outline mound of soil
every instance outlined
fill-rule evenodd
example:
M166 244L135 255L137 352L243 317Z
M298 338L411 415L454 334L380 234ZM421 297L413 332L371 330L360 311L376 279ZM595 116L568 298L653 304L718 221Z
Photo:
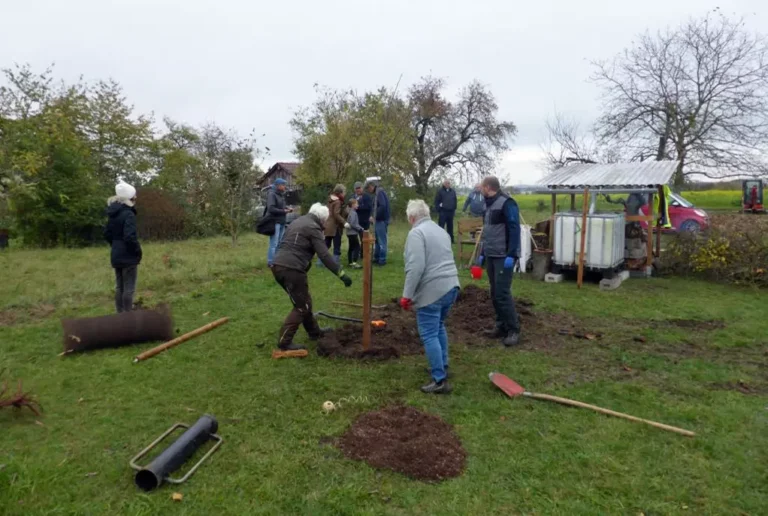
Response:
M317 351L319 356L361 359L384 360L407 355L423 354L423 348L418 333L415 317L412 312L405 312L394 306L375 314L375 318L383 320L388 324L383 328L372 328L371 348L364 352L362 348L362 328L360 324L353 323L347 324L322 337L317 346Z
M482 336L482 330L493 329L495 325L495 313L489 290L473 285L468 285L460 294L448 317L447 326L453 338L468 345L486 344L490 341ZM525 299L515 297L515 305L523 327L527 330L537 315L531 310L533 303Z
M350 459L361 460L375 468L392 470L414 479L434 482L458 476L464 471L466 460L466 452L457 436L450 425L437 416L431 415L411 407L393 406L382 410L368 413L358 418L337 442L337 447Z
M359 359L385 360L406 355L423 354L423 346L419 337L414 313L402 311L394 301L391 305L375 314L375 318L386 320L386 328L373 329L371 348L365 353L362 349L362 330L360 324L347 324L326 335L318 342L317 351L320 356ZM448 317L447 326L450 340L472 346L491 346L500 344L498 340L484 337L482 331L495 326L495 314L489 291L474 285L468 285L460 294ZM558 347L567 339L563 334L580 333L593 334L597 333L582 328L575 319L567 315L532 311L533 302L517 297L515 303L522 327L522 349L544 349Z

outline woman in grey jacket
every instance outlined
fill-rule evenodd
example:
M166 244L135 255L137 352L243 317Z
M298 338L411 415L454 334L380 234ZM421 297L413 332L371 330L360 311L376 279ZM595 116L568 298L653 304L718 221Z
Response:
M416 309L418 331L424 345L433 381L421 388L422 392L440 394L452 392L447 380L448 356L448 342L445 321L451 308L458 296L460 285L449 235L430 219L429 206L422 200L412 200L408 203L406 213L412 228L407 237L405 248L405 283L400 304L405 310Z

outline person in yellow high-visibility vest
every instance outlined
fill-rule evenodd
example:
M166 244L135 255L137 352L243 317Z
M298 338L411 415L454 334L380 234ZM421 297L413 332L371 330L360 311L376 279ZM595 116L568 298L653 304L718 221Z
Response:
M657 195L654 198L655 204L654 209L661 219L661 224L663 228L670 228L672 227L668 209L669 205L669 198L671 191L668 185L664 184L663 189L664 197Z

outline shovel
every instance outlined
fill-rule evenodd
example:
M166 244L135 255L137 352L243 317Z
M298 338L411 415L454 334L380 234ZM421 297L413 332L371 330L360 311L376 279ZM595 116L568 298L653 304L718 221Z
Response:
M503 374L497 372L488 373L490 381L510 397L524 396L536 399L551 401L566 405L589 409L604 414L609 415L647 424L662 429L691 437L695 436L695 433L690 431L649 420L644 419L577 401L555 396L544 394L528 392L521 386Z

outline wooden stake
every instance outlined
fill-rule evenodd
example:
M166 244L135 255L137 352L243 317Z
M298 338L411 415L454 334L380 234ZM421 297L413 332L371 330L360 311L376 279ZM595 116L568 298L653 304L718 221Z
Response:
M649 218L647 222L647 250L646 267L651 266L653 259L653 226L657 223L654 210L654 194L649 194Z
M551 194L551 212L549 232L549 248L552 249L554 248L554 236L555 216L557 207L556 194Z
M585 248L586 243L587 221L587 215L589 207L589 189L585 187L584 193L582 215L582 223L580 239L580 245L577 280L577 287L581 288L583 280Z
M371 342L371 307L372 251L372 244L375 240L370 233L370 231L365 231L363 237L363 245L364 249L363 262L363 312L362 316L363 322L363 350L368 350Z
M655 255L657 258L660 257L661 237L662 230L662 226L659 219L656 225L657 230L656 237L656 248ZM659 186L659 196L663 196L664 194L663 186ZM665 198L661 197L659 198ZM666 203L666 198L665 201Z
M147 351L135 357L133 361L135 363L148 359L170 348L178 345L218 327L228 322L230 318L224 317L174 339Z
M476 259L477 253L481 239L482 235L482 228L476 231L476 239L474 248L468 264L468 268L473 266Z

